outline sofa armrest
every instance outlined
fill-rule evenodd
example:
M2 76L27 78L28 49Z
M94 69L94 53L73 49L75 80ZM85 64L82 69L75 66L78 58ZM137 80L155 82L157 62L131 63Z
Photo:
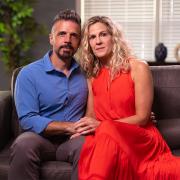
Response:
M0 150L8 143L11 138L11 133L12 135L11 128L11 123L12 107L12 100L11 91L0 91Z

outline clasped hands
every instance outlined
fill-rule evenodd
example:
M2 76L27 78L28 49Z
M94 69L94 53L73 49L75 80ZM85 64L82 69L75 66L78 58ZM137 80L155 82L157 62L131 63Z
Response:
M91 117L84 117L82 118L78 121L74 123L74 125L75 133L70 137L72 138L82 135L87 135L95 132L95 130L99 125L100 123L101 122Z
M100 121L96 120L95 118L89 117L84 117L82 118L78 121L72 124L73 128L72 126L73 132L73 133L70 138L71 138L71 139L81 135L86 135L94 133L96 129L100 124ZM150 118L153 123L156 124L157 122L155 115L152 111L151 114Z

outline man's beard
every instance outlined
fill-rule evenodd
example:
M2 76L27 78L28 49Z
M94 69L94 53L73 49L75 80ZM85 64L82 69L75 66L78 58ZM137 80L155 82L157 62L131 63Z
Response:
M63 45L59 47L57 51L55 51L56 55L60 58L59 59L63 60L67 60L72 58L75 52L74 48L69 44L65 45ZM62 53L61 50L62 49L64 48L69 49L72 51L66 50L62 50Z

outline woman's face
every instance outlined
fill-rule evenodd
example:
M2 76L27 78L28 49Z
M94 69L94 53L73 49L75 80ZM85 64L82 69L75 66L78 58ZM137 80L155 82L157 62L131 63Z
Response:
M113 46L112 37L108 30L106 25L102 23L98 22L89 27L89 34L88 39L89 37L89 43L92 50L95 56L98 57L99 60L101 60L101 63L105 65L109 65L108 64L112 55L112 50Z

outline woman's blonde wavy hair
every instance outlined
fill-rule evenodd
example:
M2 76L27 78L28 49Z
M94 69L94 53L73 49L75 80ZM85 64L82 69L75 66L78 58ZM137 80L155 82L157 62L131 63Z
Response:
M116 24L109 18L105 16L94 16L87 20L82 29L82 38L80 46L77 55L80 64L82 68L85 72L88 77L96 77L98 74L101 68L102 67L100 62L96 56L93 53L90 46L89 41L89 37L88 33L89 31L89 27L94 24L99 22L105 24L107 27L108 32L111 34L113 43L112 56L110 62L110 67L111 81L118 74L123 71L129 71L130 67L129 62L129 58L131 55L131 51L127 43L124 38L123 33L120 29L117 24Z

